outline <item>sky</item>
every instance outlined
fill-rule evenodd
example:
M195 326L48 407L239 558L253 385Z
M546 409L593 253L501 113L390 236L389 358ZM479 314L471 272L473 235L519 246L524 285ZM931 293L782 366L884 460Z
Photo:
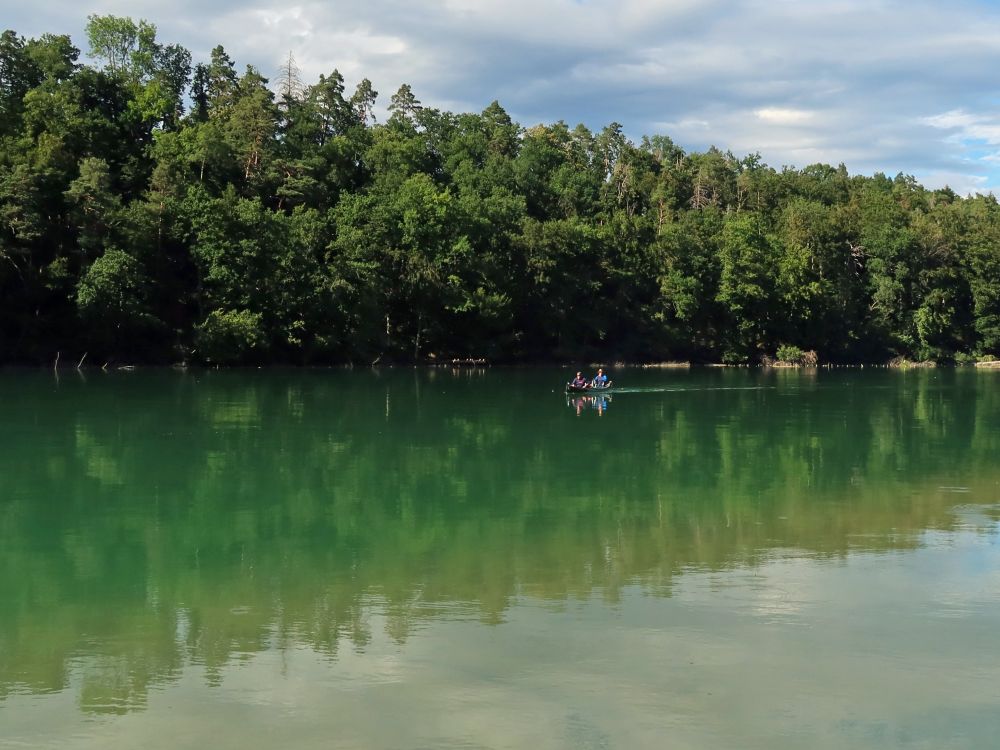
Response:
M960 194L1000 191L1000 0L827 0L365 0L130 0L94 0L86 7L77 0L44 0L38 4L0 0L0 25L29 37L47 33L68 33L85 53L85 17L91 13L129 16L156 24L159 42L184 44L199 62L207 60L211 48L221 43L240 68L250 63L272 79L292 51L306 85L336 68L345 76L349 92L363 76L372 80L384 112L392 93L407 82L423 104L453 111L480 111L495 99L524 127L563 120L571 126L581 122L596 131L614 121L636 142L644 135L667 135L686 150L703 150L711 144L740 156L757 151L773 167L845 163L851 173L911 174L930 189L947 185Z

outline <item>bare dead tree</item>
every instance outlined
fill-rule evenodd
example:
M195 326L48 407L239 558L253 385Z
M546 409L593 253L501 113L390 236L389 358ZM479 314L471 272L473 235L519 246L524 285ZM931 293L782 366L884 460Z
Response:
M288 107L288 102L300 99L305 91L300 75L300 70L296 63L293 53L289 51L287 59L279 69L278 84L280 99L277 106L284 108Z

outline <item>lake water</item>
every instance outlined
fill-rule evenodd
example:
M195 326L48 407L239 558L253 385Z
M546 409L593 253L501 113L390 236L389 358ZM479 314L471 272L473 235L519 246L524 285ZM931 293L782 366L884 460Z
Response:
M963 370L900 371L620 370L612 375L626 390L607 399L568 401L561 392L569 370L495 368L485 371L414 370L76 373L0 372L0 748L935 748L996 748L1000 729L1000 373Z

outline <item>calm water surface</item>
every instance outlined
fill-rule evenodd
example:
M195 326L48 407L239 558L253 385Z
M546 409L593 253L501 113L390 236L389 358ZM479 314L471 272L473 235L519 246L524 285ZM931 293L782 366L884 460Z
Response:
M368 371L74 373L0 373L0 748L992 748L1000 727L1000 373L964 371L618 371L613 377L628 389L605 400L567 401L560 388L570 371L495 369L486 372Z

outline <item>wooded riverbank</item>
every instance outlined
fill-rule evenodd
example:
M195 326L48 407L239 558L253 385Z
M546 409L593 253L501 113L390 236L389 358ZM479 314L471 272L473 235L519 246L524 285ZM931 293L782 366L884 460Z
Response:
M717 149L691 154L660 133L632 142L616 122L598 131L561 122L523 127L495 101L479 113L452 113L424 106L405 83L390 97L387 121L375 121L377 93L365 78L351 91L338 71L303 83L291 58L272 81L250 66L242 72L221 46L195 65L187 49L157 41L155 26L107 16L91 18L88 41L94 65L81 64L81 52L66 35L27 39L7 30L0 46L0 363L50 364L56 354L91 363L312 364L408 363L472 358L500 362L587 360L754 363L787 347L816 352L820 362L967 361L1000 353L1000 207L992 196L960 197L949 189L927 190L907 175L852 176L844 165L773 169L756 154L741 156Z

